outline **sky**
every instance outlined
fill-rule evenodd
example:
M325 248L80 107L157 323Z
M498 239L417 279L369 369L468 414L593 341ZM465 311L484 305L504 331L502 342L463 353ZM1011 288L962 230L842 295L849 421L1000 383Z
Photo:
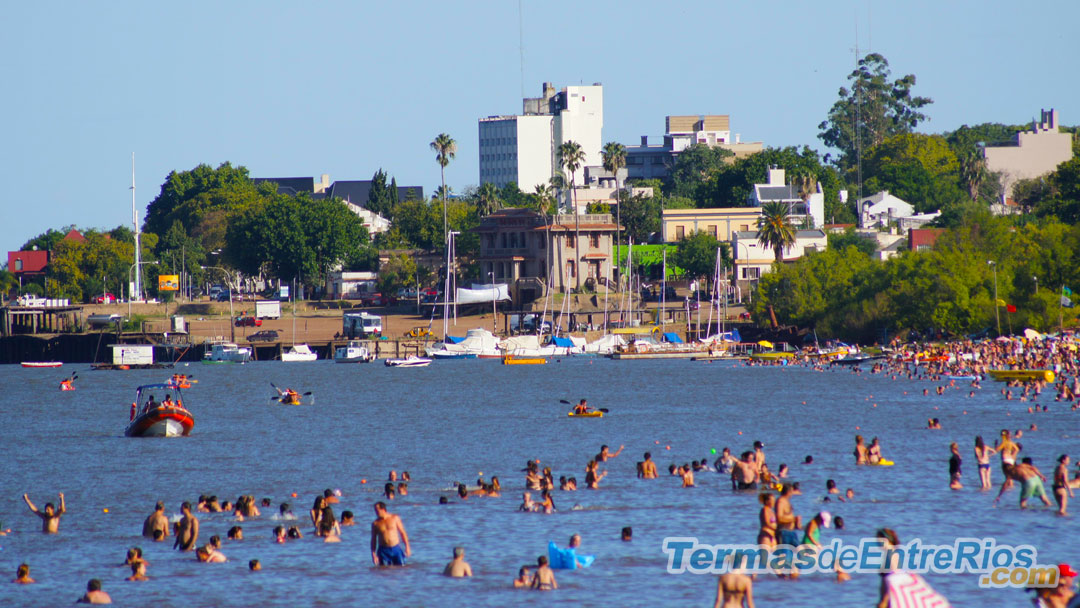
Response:
M883 53L896 76L916 74L915 94L933 98L922 132L940 132L983 122L1024 123L1055 106L1064 125L1080 124L1080 38L1070 33L1080 14L1079 2L828 0L824 2L684 0L674 2L559 0L345 2L216 1L154 2L59 2L46 0L5 3L5 35L0 38L0 76L7 92L0 97L3 128L0 250L12 250L51 227L110 228L131 222L131 154L136 162L136 204L141 218L170 171L229 162L247 167L253 177L330 176L331 180L369 179L381 167L402 185L421 185L430 195L440 181L430 142L442 131L457 139L458 157L446 168L447 183L457 192L478 182L477 118L521 112L521 96L537 96L545 80L557 86L601 82L605 88L603 140L634 144L644 135L661 136L667 114L730 114L733 133L770 146L808 145L824 152L817 129L855 65L855 51Z

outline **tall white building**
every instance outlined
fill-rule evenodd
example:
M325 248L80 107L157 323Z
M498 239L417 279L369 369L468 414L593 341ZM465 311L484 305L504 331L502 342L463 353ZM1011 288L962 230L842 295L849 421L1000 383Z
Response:
M502 187L511 182L516 182L523 191L530 192L539 184L546 184L560 168L556 154L559 146L566 141L574 141L582 147L586 157L576 173L577 182L582 182L585 166L601 164L601 156L603 117L603 89L599 82L589 86L568 86L557 93L551 83L544 83L542 97L523 99L523 114L492 116L479 119L479 181Z

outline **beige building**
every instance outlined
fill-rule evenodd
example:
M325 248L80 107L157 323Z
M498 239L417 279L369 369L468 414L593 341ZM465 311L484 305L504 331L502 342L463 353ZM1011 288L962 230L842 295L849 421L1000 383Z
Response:
M481 277L487 281L487 273L494 273L494 282L506 282L509 286L514 303L523 304L543 296L549 283L555 291L566 291L590 283L594 286L605 282L612 274L612 250L617 227L610 214L581 214L578 218L580 242L575 237L575 215L545 216L529 209L507 208L493 213L483 218L475 230L480 236L480 251Z
M1004 198L1011 198L1013 186L1017 180L1035 178L1053 171L1060 164L1072 159L1072 134L1059 131L1058 113L1055 109L1041 110L1041 122L1032 124L1032 130L1017 133L1014 141L1007 145L993 146L986 146L983 151L989 171L999 172L1003 175Z
M759 240L759 233L756 228L749 231L739 231L734 234L731 240L734 270L736 278L736 286L743 291L752 289L762 275L770 271L775 261L775 253ZM806 253L827 250L828 242L826 233L820 229L795 231L796 240L791 246L783 250L782 258L785 263L802 258Z
M676 242L696 231L706 232L721 241L730 241L735 233L756 230L761 213L760 207L676 209L663 211L661 230L664 242Z

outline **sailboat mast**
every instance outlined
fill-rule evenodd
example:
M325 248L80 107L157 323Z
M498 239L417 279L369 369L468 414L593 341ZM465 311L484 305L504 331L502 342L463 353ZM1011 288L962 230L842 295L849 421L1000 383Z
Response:
M132 180L130 188L132 196L132 217L134 232L134 259L135 263L134 286L134 297L142 301L141 261L140 230L136 205L135 159L134 153L132 153ZM132 294L129 292L129 299L132 299Z

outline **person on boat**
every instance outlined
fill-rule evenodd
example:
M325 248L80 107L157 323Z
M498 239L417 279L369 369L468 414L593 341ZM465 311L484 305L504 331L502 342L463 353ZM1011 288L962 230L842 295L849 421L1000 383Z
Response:
M587 404L587 399L581 399L579 403L574 406L574 415L582 415L588 413L590 409Z
M167 518L164 513L164 502L158 501L155 506L155 510L144 522L142 536L149 538L154 538L154 532L160 530L164 536L168 536L169 523Z
M378 566L403 566L407 557L411 555L409 540L400 516L387 512L385 503L377 502L374 506L376 517L371 526L371 555L374 564Z
M174 405L170 395L167 393L160 407L164 408L173 407Z
M71 377L61 381L60 386L60 390L67 391L74 390L73 382L75 377Z
M301 398L299 393L291 388L287 388L283 397L282 398L282 402L288 404L295 405L299 405L301 402Z
M60 518L66 511L65 500L63 492L58 494L60 503L59 511L55 509L54 505L50 502L45 505L44 511L38 510L36 506L29 500L28 494L24 493L23 498L30 510L42 520L42 533L47 534L57 534Z
M174 544L174 548L183 551L189 551L194 550L198 538L199 528L199 520L192 514L190 503L185 501L181 506L182 517L178 523L178 528Z

